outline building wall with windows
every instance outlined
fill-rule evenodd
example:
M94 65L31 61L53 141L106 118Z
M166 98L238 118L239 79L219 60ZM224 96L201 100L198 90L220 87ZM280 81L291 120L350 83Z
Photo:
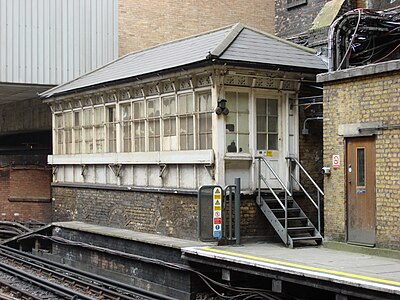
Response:
M215 66L167 75L162 78L152 78L139 82L133 82L58 97L48 100L53 113L53 155L49 156L49 163L53 165L53 189L54 221L77 220L186 238L196 238L197 206L197 190L200 186L209 184L232 185L235 177L241 177L243 194L253 195L257 182L256 178L257 168L254 157L263 152L282 175L286 174L285 154L299 155L297 139L298 115L296 100L300 79L298 74L283 76L277 72L235 68L229 73ZM257 208L253 198L243 199L243 234L254 236L275 236L265 219ZM227 99L228 115L216 115L215 110L221 98ZM119 215L115 209L122 209ZM94 197L98 200L86 200Z

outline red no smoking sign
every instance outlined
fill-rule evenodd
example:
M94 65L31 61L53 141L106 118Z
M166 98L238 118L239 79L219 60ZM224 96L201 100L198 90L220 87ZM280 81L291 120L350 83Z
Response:
M332 168L339 168L340 166L340 155L333 155L332 158Z

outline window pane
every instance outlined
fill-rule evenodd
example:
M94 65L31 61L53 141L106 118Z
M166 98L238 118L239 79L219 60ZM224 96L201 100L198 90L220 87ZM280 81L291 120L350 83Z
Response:
M274 116L278 115L278 104L277 100L269 99L268 102L268 115L272 115Z
M243 152L248 153L249 151L249 135L247 134L239 134L238 137L239 142L238 143L238 152Z
M365 150L364 148L361 148L357 149L357 186L365 186Z
M268 132L271 133L276 133L278 130L278 118L276 117L269 117L268 120Z
M151 100L148 100L147 105L148 110L147 113L148 117L156 117L160 116L160 103L159 99L155 99Z
M257 97L256 103L257 115L260 116L266 115L266 99L258 98Z
M263 150L267 149L266 140L266 135L264 134L257 134L257 149L262 150Z
M144 102L142 101L138 101L133 103L133 115L134 119L138 119L143 118L145 114L144 113Z
M212 110L211 97L211 93L202 93L204 94L199 94L199 111L202 112L208 111Z
M99 125L104 123L104 109L103 107L99 107L94 109L94 123L95 125Z
M276 134L269 134L268 137L268 148L266 149L271 150L278 150L278 135Z
M258 115L257 120L257 132L266 132L267 130L266 122L266 118L264 117L259 117Z

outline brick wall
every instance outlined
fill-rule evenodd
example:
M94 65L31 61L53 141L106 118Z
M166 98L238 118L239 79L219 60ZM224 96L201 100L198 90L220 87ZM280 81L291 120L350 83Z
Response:
M0 219L3 220L25 222L31 220L35 220L46 223L51 221L51 198L50 193L51 171L37 166L25 166L21 168L10 166L4 166L0 171Z
M135 231L152 233L187 239L197 239L197 196L156 193L150 193L131 191L123 191L100 189L57 187L53 187L53 204L54 210L53 221L79 221L106 226L130 229ZM242 237L261 238L277 238L276 234L258 208L253 198L243 198L241 204L241 233Z
M241 1L233 0L213 1L213 2L201 0L173 1L169 0L165 1L148 1L126 0L124 1L119 1L119 54L123 55L133 51L150 47L157 44L185 37L239 22L249 25L270 33L274 33L274 17L275 13L273 0L259 0Z
M328 0L308 0L307 4L288 9L287 0L275 0L275 9L276 13L275 22L275 30L278 36L287 38L296 35L306 32L311 28L313 21Z
M331 166L331 155L338 154L345 158L345 139L337 134L339 124L378 122L400 126L400 71L395 71L378 74L368 75L361 77L325 82L324 87L324 161L326 166ZM400 249L400 153L400 129L396 127L380 131L376 136L376 217L377 221L376 228L376 245L380 247ZM344 168L332 170L332 175L325 178L325 237L331 240L346 241L346 193L345 172ZM358 73L363 73L360 67Z

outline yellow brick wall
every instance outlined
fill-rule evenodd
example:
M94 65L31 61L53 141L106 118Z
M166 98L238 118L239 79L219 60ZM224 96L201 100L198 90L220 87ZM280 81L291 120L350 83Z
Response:
M344 162L345 152L345 138L338 136L338 124L345 124L363 122L381 122L385 125L400 125L400 71L324 83L324 166L331 166L331 158L333 154L339 154L342 159L342 168L334 169L330 177L325 177L325 238L329 240L345 241L346 235L346 191ZM400 249L400 131L399 127L380 131L382 132L376 135L376 217L377 221L376 234L376 247Z
M139 0L121 0L119 3L119 54L123 55L133 51L150 47L165 42L207 31L239 22L262 30L270 33L274 33L274 16L275 18L274 0L253 0L245 1L229 0L213 1L195 0L177 1L165 0L159 1Z

